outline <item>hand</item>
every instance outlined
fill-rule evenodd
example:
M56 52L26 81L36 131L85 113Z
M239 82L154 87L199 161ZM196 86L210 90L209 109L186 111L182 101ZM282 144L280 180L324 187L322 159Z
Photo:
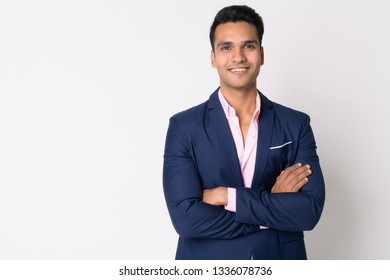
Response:
M302 166L302 164L298 163L286 169L277 177L276 182L272 188L271 193L294 192L299 192L302 187L308 182L308 178L312 172L309 165Z
M209 204L217 206L226 206L228 203L228 192L226 187L215 187L217 188L209 189L204 189L203 192L203 197L202 201Z

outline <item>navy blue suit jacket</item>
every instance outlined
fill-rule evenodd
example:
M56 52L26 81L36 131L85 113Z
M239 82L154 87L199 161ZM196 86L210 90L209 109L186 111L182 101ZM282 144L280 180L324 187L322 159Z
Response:
M245 189L234 142L229 125L218 97L218 88L206 102L173 116L170 120L164 154L163 181L164 193L169 213L174 227L179 235L176 259L306 259L306 252L303 237L303 231L314 229L321 215L325 197L324 181L316 151L316 145L310 124L309 116L273 102L260 93L261 109L259 120L257 153L252 187ZM269 193L277 177L284 169L298 162L311 165L312 174L307 184L297 193ZM219 186L236 187L237 198L236 203L236 213L225 210L223 206L214 206L202 202L202 192L204 188L213 188ZM268 226L268 230L260 230L259 225Z

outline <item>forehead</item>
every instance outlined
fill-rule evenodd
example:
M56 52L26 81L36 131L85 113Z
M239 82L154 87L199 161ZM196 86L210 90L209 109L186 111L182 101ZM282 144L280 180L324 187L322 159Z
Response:
M215 31L214 38L214 43L217 44L222 41L226 41L234 43L237 42L241 42L247 40L254 40L258 41L258 37L257 30L255 26L246 22L229 22L218 25Z

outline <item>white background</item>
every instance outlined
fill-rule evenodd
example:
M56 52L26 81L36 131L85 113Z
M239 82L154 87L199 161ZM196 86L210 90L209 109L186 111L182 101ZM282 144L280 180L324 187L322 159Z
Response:
M390 119L389 101L390 85L390 4L387 0L357 1L178 1L121 1L117 0L85 1L0 1L0 259L174 259L177 236L170 222L162 191L162 160L166 130L170 115L206 100L218 85L218 75L210 66L209 26L218 10L230 4L248 4L259 12L265 23L264 45L265 62L258 80L259 89L272 100L308 113L311 117L327 188L326 204L322 218L317 227L306 235L309 259L390 259L389 195Z

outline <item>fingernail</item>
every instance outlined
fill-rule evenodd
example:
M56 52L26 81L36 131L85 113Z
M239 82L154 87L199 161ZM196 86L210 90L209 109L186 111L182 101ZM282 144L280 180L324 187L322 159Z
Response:
M306 166L309 170L311 168L310 165L307 164Z
M296 164L300 167L303 165L300 163Z

